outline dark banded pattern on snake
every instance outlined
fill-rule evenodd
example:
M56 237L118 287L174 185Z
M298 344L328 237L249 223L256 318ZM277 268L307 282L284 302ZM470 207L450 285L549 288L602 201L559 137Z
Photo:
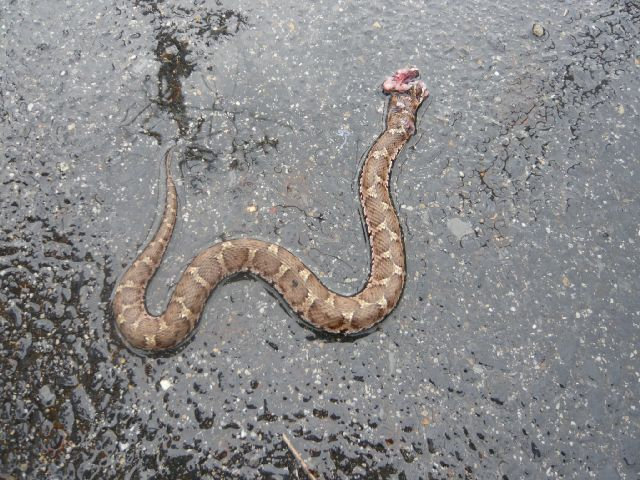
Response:
M121 278L116 287L112 305L117 327L128 343L133 347L151 351L174 348L187 339L196 327L208 298L219 283L231 275L242 272L254 274L272 285L301 319L317 329L338 334L353 334L370 328L377 324L393 310L401 297L406 275L404 246L399 220L390 198L389 183L391 168L395 159L415 131L416 112L428 94L424 82L417 80L419 73L415 67L398 71L384 82L383 90L390 95L385 128L368 153L360 175L360 199L364 215L371 252L371 265L369 279L361 291L349 297L329 290L300 259L281 246L255 239L236 239L215 244L200 252L191 262L181 276L164 313L155 317L146 310L145 299L147 286L161 262L176 223L178 204L176 189L170 172L172 148L165 154L166 184L166 202L161 224L152 239Z

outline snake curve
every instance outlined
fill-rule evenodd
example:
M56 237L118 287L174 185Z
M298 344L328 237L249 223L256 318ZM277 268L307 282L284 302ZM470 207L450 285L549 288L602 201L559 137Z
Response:
M116 286L112 307L117 327L124 338L132 347L150 351L170 349L182 344L195 329L210 294L222 280L236 273L245 272L258 276L273 286L292 309L313 328L337 334L352 334L369 329L384 319L395 307L401 297L406 275L404 247L401 226L389 194L389 180L393 162L409 139L415 132L416 112L429 93L416 68L412 67L398 70L382 84L383 91L390 95L385 128L367 154L359 179L360 199L364 215L371 252L371 265L368 281L358 293L347 297L331 291L304 264L300 259L281 246L255 239L243 238L217 243L200 252L191 262L182 274L164 313L153 317L144 305L147 286L162 261L176 222L178 203L175 185L170 172L172 148L165 154L166 184L166 198L162 221L154 236L126 271Z

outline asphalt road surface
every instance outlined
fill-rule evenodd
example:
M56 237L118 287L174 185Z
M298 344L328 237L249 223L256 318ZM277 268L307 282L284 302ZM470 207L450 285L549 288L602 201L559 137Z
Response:
M631 0L454 1L450 0L378 2L318 1L47 1L2 1L0 15L0 474L14 479L307 479L350 479L638 479L640 474L640 302L639 298L640 6ZM367 281L369 258L358 205L357 172L364 154L382 130L385 99L379 85L394 69L417 65L432 94L419 113L418 131L394 166L391 189L404 231L409 272L400 306L375 330L357 340L318 335L297 320L263 281L238 276L213 293L194 338L175 353L148 357L127 348L116 331L109 305L115 283L156 226L163 196L161 161L165 150L175 144L180 216L167 256L146 297L150 311L160 312L183 269L197 251L220 239L250 236L277 242L298 254L333 290L353 294Z

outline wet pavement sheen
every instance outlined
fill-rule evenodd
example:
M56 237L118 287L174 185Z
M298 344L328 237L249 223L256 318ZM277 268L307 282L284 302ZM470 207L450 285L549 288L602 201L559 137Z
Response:
M564 478L636 479L640 471L640 429L639 170L640 7L633 1L451 2L241 1L71 1L5 1L0 6L0 168L0 473L9 478L165 478L306 478L284 434L318 479ZM399 307L376 329L362 338L344 340L317 334L298 322L264 283L244 276L228 282L212 294L195 337L177 352L151 357L127 350L115 329L109 306L114 284L156 226L162 198L161 159L168 146L179 144L174 173L179 182L180 216L167 256L146 297L149 309L160 312L184 267L197 251L220 239L250 236L280 243L301 257L330 287L344 293L355 293L367 279L369 258L358 207L357 170L365 153L382 129L385 100L379 86L386 75L406 65L417 65L432 94L419 113L418 131L393 168L392 191L405 234L409 278Z

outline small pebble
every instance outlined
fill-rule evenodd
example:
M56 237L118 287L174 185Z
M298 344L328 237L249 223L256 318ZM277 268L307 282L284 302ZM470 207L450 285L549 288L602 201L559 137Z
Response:
M34 322L34 327L47 333L49 333L53 331L55 327L53 323L49 320L45 319L39 319Z
M544 35L545 31L541 24L537 23L534 23L532 29L532 33L537 37L541 37Z
M46 386L41 387L38 394L40 401L44 407L50 407L55 401L56 396L51 390L49 386L45 385Z

